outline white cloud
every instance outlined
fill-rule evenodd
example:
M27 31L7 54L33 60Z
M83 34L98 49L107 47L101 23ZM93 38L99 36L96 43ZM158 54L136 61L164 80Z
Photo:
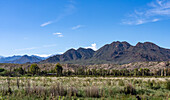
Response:
M65 37L61 34L59 35L57 36L59 37Z
M44 48L55 47L57 45L55 44L48 44L50 45L45 45L37 47L32 47L19 49L15 49L14 51L28 51L38 49Z
M154 19L153 18L152 22L156 22L160 20L161 19L156 19L158 18Z
M52 23L52 21L47 21L49 22L46 22L40 25L42 27L46 26Z
M162 20L170 19L170 0L155 0L155 1L148 4L146 8L145 6L145 9L140 8L143 10L135 10L134 13L130 14L129 15L126 19L122 20L123 25L124 24L133 25L138 25L151 22L156 22Z
M97 46L96 43L92 43L94 44L90 44L92 45L84 48L90 48L96 51L97 50Z
M33 55L41 57L48 57L52 55L53 54L33 54Z
M63 34L59 32L55 33L53 33L53 35L57 35L59 37L63 37Z
M63 54L65 52L58 52L58 54Z
M53 33L53 35L61 35L63 33L58 32L57 33Z
M72 30L75 30L80 28L84 26L80 25L77 25L77 26L72 27Z

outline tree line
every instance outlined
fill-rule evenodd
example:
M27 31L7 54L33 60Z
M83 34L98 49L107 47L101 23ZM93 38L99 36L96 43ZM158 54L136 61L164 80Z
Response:
M21 67L12 69L11 66L9 70L6 70L2 68L0 68L0 75L3 76L116 76L114 77L119 76L169 76L170 74L170 68L159 69L152 71L147 68L134 69L130 70L124 69L119 70L113 69L95 69L97 68L91 69L80 67L75 68L72 70L64 70L61 64L57 63L53 69L49 70L41 70L37 64L32 64L27 70Z

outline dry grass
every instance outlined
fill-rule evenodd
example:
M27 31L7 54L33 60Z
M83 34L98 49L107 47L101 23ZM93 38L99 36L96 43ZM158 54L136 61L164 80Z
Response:
M166 98L170 96L169 84L170 78L166 77L167 78L138 78L132 77L134 78L118 77L88 77L37 77L18 77L20 78L13 77L9 78L5 77L0 77L0 94L4 96L9 95L7 94L11 93L11 95L18 95L18 98L19 96L24 94L26 96L32 96L32 94L38 98L45 98L43 99L51 98L56 99L54 98L64 97L73 98L71 97L90 98L109 98L107 97L116 98L121 96L125 97L129 95L132 95L128 97L136 97L136 95L139 95L140 97L145 95L144 99L152 99L153 97L162 98Z

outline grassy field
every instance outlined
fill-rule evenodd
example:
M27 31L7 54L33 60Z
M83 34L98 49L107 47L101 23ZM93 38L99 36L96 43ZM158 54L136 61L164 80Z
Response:
M137 100L137 98L141 98L143 100L168 100L169 97L170 99L170 79L169 77L159 78L154 78L134 77L130 78L124 77L0 77L0 99L5 100L58 100L91 100L114 100L112 99L119 100Z

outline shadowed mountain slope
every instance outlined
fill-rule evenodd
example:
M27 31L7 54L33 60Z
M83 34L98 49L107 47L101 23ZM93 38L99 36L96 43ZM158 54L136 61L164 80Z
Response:
M31 56L23 55L25 56L16 56L8 57L4 57L0 58L0 63L9 63L22 64L30 62L29 63L39 62L46 59L46 58L33 55Z
M58 63L56 62L65 63L84 64L97 64L108 63L121 64L134 62L153 61L169 61L170 59L170 49L168 49L162 48L153 43L149 42L141 43L140 42L133 46L126 42L121 42L117 41L110 44L107 44L102 47L96 51L91 50L93 49L88 49L80 48L76 50L75 49L71 49L67 51L63 54L62 55L58 55L51 57L46 60L45 60L40 63Z
M29 63L39 62L43 59L38 58L34 56L29 56L25 55L20 58L11 62L12 63L20 64Z
M95 51L91 49L88 49L80 48L76 50L75 49L71 49L65 52L64 54L60 55L56 55L47 59L41 62L46 63L51 63L60 62L71 61L82 60L86 60L92 58Z
M18 59L22 57L23 56L15 56L15 55L11 57L1 57L0 59L0 63L10 63L10 62Z

